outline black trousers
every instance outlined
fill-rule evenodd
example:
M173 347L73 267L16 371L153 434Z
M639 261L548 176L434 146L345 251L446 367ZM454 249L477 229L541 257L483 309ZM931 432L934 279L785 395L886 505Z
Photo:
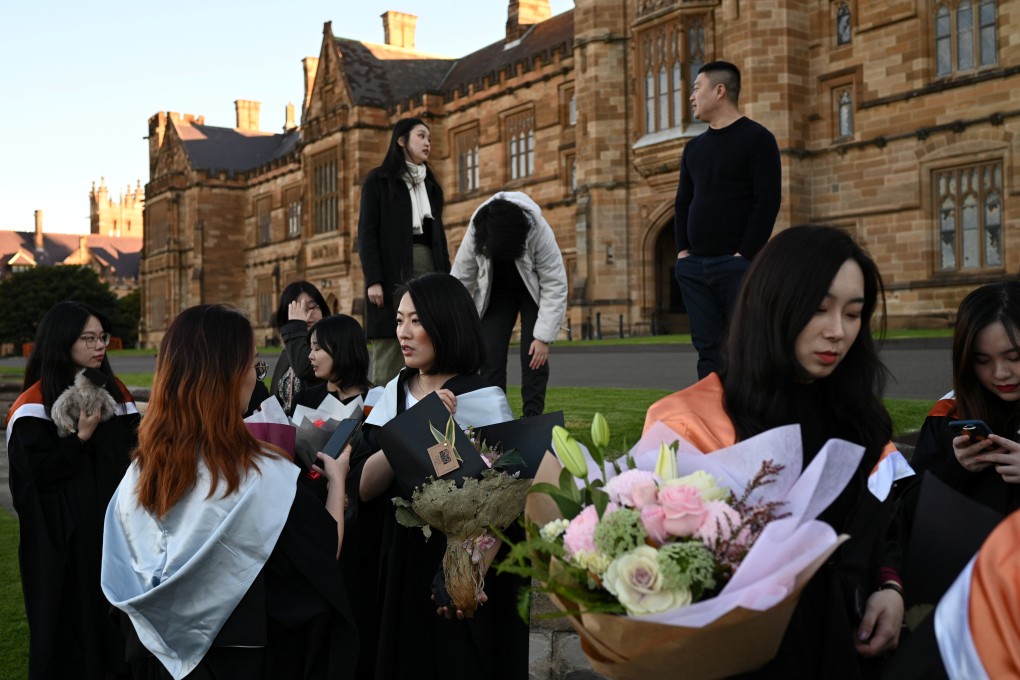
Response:
M549 371L548 361L538 369L531 369L529 351L534 338L533 334L539 308L526 289L503 289L493 288L488 308L482 320L483 333L485 338L486 360L480 372L481 376L491 385L498 386L506 392L508 354L510 339L519 313L521 320L521 334L520 345L522 413L525 417L543 414Z

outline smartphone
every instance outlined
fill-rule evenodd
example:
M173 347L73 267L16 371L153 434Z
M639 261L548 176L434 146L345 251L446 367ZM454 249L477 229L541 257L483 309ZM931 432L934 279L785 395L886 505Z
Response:
M336 460L359 429L363 421L359 418L355 419L345 419L341 421L332 435L321 451Z
M975 442L982 441L993 432L983 420L954 420L947 424L956 437L963 434L969 435L970 439Z

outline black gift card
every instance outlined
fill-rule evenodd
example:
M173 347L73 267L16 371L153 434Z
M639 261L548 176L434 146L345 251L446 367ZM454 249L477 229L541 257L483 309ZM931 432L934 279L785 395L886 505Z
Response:
M395 474L396 480L403 494L409 499L415 489L431 478L454 479L459 487L465 478L477 478L487 466L464 431L454 422L450 427L450 413L437 394L432 393L404 412L392 419L377 431L377 440ZM439 460L439 474L434 460ZM447 442L451 447L439 447Z

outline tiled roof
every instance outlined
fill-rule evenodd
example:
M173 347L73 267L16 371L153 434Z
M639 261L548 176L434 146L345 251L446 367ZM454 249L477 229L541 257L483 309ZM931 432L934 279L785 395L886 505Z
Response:
M342 38L334 38L341 55L341 63L356 105L387 106L425 92L440 92L450 97L457 88L472 82L480 83L484 76L489 75L495 80L499 71L519 62L540 58L549 59L553 49L560 48L568 54L572 47L574 29L574 13L571 9L533 27L508 49L506 41L499 41L459 59L444 59L407 50Z
M177 122L176 127L183 146L193 168L212 171L221 170L231 174L250 170L283 156L292 151L299 137L299 132L295 130L280 134L257 131L242 130L181 122Z
M453 59L424 56L409 50L400 49L342 38L334 38L342 58L341 62L350 87L353 100L356 105L384 106L424 92L437 91L444 77L454 63Z
M551 58L551 49L562 48L564 54L569 53L572 48L574 32L574 12L571 10L555 16L531 28L514 46L507 49L504 41L494 43L460 59L442 82L441 89L448 94L452 94L455 89L472 82L480 82L483 77L491 74L494 81L499 71L515 63L538 57Z
M87 246L90 254L106 266L109 266L117 278L137 279L139 271L140 253L143 239L131 237L115 237L96 234L70 234L44 233L43 246L43 253L36 253L34 232L0 231L0 267L6 267L9 261L20 251L23 258L27 255L39 265L53 265L60 264L77 254L81 236L87 236Z

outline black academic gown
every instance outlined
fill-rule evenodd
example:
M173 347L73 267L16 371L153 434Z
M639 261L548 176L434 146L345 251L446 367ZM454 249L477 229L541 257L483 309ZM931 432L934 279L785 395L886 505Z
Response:
M378 521L381 526L378 603L380 615L375 674L376 680L440 680L477 680L522 680L528 676L528 625L518 616L516 608L521 589L529 587L527 580L510 574L498 574L492 566L485 576L485 591L489 599L470 620L450 620L437 616L435 605L431 598L431 587L446 548L445 537L438 531L426 542L420 529L407 529L395 521L391 499L402 494L394 483L374 503L378 509ZM451 379L444 386L456 395L488 386L478 375L463 375ZM415 371L404 371L399 378L398 395L403 395L406 382ZM365 438L368 448L375 452L373 428L366 426ZM398 412L403 412L405 401L402 397L397 400ZM495 560L502 559L505 546Z
M299 484L283 532L261 572L222 629L212 647L195 670L186 676L187 680L344 680L352 677L358 654L358 635L343 587L336 555L336 524L313 493ZM127 617L122 615L122 623L128 637L127 653L134 680L166 680L172 678L159 661L140 644Z
M34 679L73 678L87 680L103 678L105 672L124 672L123 638L109 616L109 606L100 589L100 575L103 522L107 505L129 464L129 455L137 441L138 413L116 416L99 424L90 440L83 445L75 435L59 438L55 424L46 417L23 416L14 420L8 446L11 490L20 525L19 562L30 635L29 654L29 678ZM41 391L36 384L15 402L42 404Z

